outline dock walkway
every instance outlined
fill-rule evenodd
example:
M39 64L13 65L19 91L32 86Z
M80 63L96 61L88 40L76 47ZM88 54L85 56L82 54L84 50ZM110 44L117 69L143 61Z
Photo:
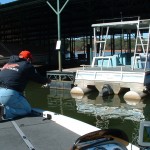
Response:
M64 69L61 71L57 70L47 71L47 73L46 73L48 78L50 78L52 82L51 83L51 88L65 89L69 89L70 90L74 85L74 84L76 73L77 70L82 68L83 67L79 67L75 68L70 68Z

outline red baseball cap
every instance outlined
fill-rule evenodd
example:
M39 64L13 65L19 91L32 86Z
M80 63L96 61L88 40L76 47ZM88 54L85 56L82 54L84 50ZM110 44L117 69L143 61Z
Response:
M22 58L27 59L28 58L32 59L32 53L31 55L30 51L26 50L24 50L20 52L19 57Z

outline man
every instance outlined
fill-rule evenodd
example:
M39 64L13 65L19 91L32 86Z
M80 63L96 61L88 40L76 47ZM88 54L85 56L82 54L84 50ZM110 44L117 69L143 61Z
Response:
M23 92L29 80L30 80L43 84L50 83L50 80L44 77L43 77L39 74L37 72L33 65L31 64L32 60L32 56L30 52L28 50L24 50L18 55L20 56L15 55L11 56L7 64L4 65L0 72L0 116L0 120L5 119L11 119L17 117L26 115L30 113L31 113L31 107L27 100L23 95Z

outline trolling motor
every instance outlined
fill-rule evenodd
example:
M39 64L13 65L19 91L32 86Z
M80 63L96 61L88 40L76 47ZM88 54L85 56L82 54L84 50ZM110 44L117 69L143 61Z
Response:
M82 136L78 138L71 149L72 150L127 150L126 146L130 143L129 142L127 135L121 130L117 129L103 129L105 130L100 130L92 132L89 133Z

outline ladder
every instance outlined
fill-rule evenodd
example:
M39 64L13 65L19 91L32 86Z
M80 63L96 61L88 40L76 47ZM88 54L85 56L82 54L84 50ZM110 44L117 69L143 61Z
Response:
M106 43L108 37L109 27L106 28L106 32L104 35L103 32L104 31L103 27L98 27L100 28L94 28L94 46L95 56L96 58L97 48L99 48L98 51L98 56L104 56L105 53ZM99 37L99 39L96 38ZM99 32L99 36L98 34Z
M146 26L141 26L140 21L140 19L137 25L137 34L135 44L134 58L132 68L133 71L135 67L136 64L137 66L138 60L139 58L140 60L140 55L138 54L142 53L145 55L145 60L143 66L144 64L144 70L146 69L147 65L148 56L149 50L149 46L150 30L150 24ZM140 46L141 50L140 53L138 51ZM144 37L143 35L144 32Z

